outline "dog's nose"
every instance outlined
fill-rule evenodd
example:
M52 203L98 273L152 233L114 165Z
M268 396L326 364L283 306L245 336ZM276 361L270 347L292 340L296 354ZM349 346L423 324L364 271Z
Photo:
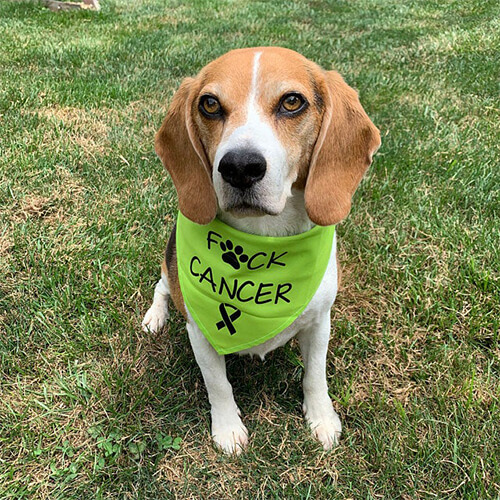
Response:
M266 161L262 154L249 150L238 150L226 153L221 159L219 163L218 170L225 181L235 188L246 189L250 187L265 176L266 168Z

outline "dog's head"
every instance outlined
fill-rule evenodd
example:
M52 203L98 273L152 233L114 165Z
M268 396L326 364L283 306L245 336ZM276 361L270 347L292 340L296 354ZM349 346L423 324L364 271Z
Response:
M276 215L283 210L292 188L304 189L306 209L310 219L318 225L338 224L350 211L351 198L380 143L379 133L362 108L356 94L335 71L326 71L294 51L272 47L233 50L204 67L196 78L186 78L174 97L167 115L156 137L155 150L171 175L178 193L180 211L196 223L206 224L215 217L217 209L241 216Z

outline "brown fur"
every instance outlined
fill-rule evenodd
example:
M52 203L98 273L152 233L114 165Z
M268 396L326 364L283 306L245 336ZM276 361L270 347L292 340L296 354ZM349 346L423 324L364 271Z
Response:
M250 91L254 55L256 51L262 52L259 71L267 76L259 81L259 103L269 117L274 116L274 111L283 92L300 91L312 104L306 112L293 120L281 120L275 116L272 124L289 154L290 163L296 171L289 174L297 176L293 187L305 189L306 209L312 221L320 225L338 224L349 213L352 197L380 142L380 134L362 108L356 92L347 85L339 74L334 71L325 72L320 67L293 51L272 46L231 51L203 68L197 77L185 79L175 95L168 113L156 137L156 151L171 175L178 193L179 207L183 214L195 222L206 224L215 217L217 204L211 180L211 172L216 150L223 133L227 134L243 123L245 116L244 104ZM226 113L227 119L213 120L201 116L197 108L199 97L207 93L217 95Z
M215 217L217 203L211 180L210 168L198 136L193 133L192 116L191 109L197 96L197 85L194 79L189 78L184 80L174 97L166 117L155 139L155 148L158 155L169 172L177 189L179 208L185 216L194 221L203 224L207 224Z
M380 144L380 134L362 108L357 95L335 71L326 71L292 50L272 47L233 50L202 68L197 78L186 78L174 97L167 115L156 137L155 144L156 152L171 175L178 193L179 208L184 215L193 221L202 224L210 222L216 215L217 201L211 178L214 158L221 139L243 123L246 116L245 106L251 87L254 54L258 51L262 52L258 73L266 76L259 79L258 101L287 151L296 179L292 187L305 190L306 209L311 220L318 225L338 224L349 213L352 196L371 161L372 156ZM178 279L174 229L170 237L165 264L161 267L168 278L171 296L177 309L186 314ZM282 95L293 91L302 93L311 105L306 111L292 120L282 120L274 114ZM198 110L199 98L206 93L217 96L226 114L223 119L210 119L202 116ZM339 268L339 286L341 277Z
M311 220L320 225L335 225L348 215L351 205L351 199L361 179L372 161L372 156L380 145L380 134L362 108L356 92L346 84L340 75L334 71L328 71L324 80L322 93L325 103L325 112L322 125L311 160L305 188L305 197L306 209Z
M185 318L187 319L186 311L184 301L179 282L177 259L177 253L175 241L176 237L176 227L174 226L168 242L164 260L162 263L162 273L167 277L170 295L177 310L182 313Z

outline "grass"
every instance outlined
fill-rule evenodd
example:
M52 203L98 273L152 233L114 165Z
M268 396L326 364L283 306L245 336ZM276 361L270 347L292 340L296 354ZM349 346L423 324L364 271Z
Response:
M499 124L498 120L499 8L494 0L404 2L379 0L293 2L104 0L101 13L54 13L32 2L0 2L0 498L135 498L390 498L500 498L499 195ZM180 316L174 315L167 328L155 337L141 333L139 323L151 300L166 240L176 209L175 193L153 150L153 136L181 79L229 49L256 45L279 45L293 48L327 68L336 67L359 92L365 108L382 133L383 145L359 190L350 216L339 228L345 284L336 304L328 367L329 387L345 429L340 447L326 454L311 438L301 415L301 363L296 343L272 353L264 363L229 356L228 370L252 440L248 452L236 459L216 453L209 438L209 404Z

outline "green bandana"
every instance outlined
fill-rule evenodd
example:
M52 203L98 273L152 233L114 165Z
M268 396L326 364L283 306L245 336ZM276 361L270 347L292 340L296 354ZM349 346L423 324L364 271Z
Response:
M325 273L331 252L335 226L322 227L316 226L307 232L292 236L280 237L267 237L245 233L228 226L217 218L205 226L194 223L178 212L176 239L179 280L181 290L187 309L203 333L219 354L227 354L247 349L265 342L285 329L301 314L313 297Z

